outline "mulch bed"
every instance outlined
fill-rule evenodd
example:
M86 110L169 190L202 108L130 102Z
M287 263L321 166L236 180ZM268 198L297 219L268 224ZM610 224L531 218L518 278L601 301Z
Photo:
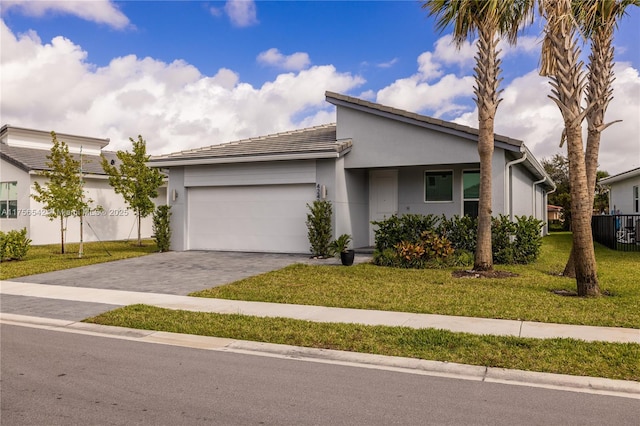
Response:
M505 278L516 277L520 275L511 272L494 270L490 271L461 270L451 272L454 278Z

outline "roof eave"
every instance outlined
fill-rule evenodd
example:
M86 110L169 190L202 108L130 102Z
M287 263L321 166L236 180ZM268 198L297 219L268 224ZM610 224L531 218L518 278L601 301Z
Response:
M308 153L294 153L266 155L237 156L233 157L218 157L196 158L187 159L183 158L179 158L174 160L166 159L150 160L147 165L155 168L184 166L241 163L276 161L309 160L339 158L350 151L352 147L348 147L340 151L332 151Z

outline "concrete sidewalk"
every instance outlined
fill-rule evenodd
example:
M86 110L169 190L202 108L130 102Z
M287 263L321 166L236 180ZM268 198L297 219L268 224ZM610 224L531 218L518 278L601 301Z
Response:
M165 294L41 284L3 280L0 284L0 294L62 300L89 303L97 303L121 306L136 304L146 304L164 308L229 314L230 313L267 317L282 317L319 322L335 322L374 325L401 326L415 328L434 328L467 333L537 338L571 338L589 341L602 341L624 343L640 343L640 329L633 329L555 324L524 321L491 319L384 311L339 308L304 305L299 305L203 298Z

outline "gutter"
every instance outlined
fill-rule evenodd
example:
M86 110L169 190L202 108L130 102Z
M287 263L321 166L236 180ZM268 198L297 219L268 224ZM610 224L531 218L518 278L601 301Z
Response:
M524 162L527 158L527 151L524 151L522 157L516 159L509 162L505 165L505 197L505 206L507 211L507 215L509 216L511 221L513 221L513 218L511 204L510 170L511 166Z

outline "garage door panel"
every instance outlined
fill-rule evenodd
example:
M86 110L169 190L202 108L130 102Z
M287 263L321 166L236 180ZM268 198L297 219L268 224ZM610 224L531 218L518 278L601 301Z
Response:
M305 220L308 211L306 204L315 200L315 185L303 184L299 185L270 185L254 186L189 188L189 227L189 249L218 250L307 253L309 249Z

